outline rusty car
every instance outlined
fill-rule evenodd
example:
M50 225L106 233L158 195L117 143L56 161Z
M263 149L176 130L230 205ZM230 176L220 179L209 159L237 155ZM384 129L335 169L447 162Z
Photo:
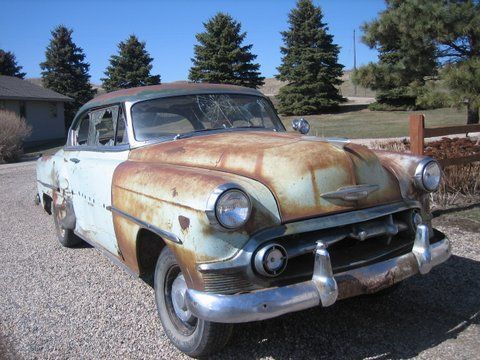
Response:
M294 131L287 132L269 98L255 89L226 85L174 83L121 90L98 96L80 108L69 130L66 145L54 155L41 157L37 162L37 200L53 217L58 239L63 246L74 247L85 240L132 274L153 284L158 314L166 334L175 346L190 356L202 356L219 350L227 343L235 323L258 321L317 306L328 307L342 299L383 291L416 274L426 274L433 267L447 260L451 254L450 242L445 235L432 227L428 197L440 186L441 168L433 158L369 149L345 139L325 138L308 135L310 126L304 118L293 121Z

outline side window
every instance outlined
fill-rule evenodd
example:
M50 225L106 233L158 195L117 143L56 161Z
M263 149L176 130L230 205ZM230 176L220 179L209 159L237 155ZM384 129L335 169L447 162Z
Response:
M116 123L116 121L118 114L118 106L116 106L107 108L94 111L90 113L90 125L88 139L88 146L113 146L115 143L114 118Z
M72 135L73 137L72 145L77 146L84 146L95 147L110 146L128 144L128 138L126 128L126 121L121 107L117 106L112 106L110 107L92 111L84 115L83 116L78 123Z
M120 108L118 117L116 134L115 145L119 145L128 144L128 139L126 129L126 121L122 108Z
M89 129L90 122L89 119L89 115L85 114L80 121L75 131L76 135L76 138L75 145L86 146L87 144Z

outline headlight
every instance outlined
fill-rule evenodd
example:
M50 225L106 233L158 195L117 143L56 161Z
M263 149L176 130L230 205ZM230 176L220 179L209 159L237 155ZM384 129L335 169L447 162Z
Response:
M246 193L239 189L235 188L224 191L218 198L215 204L215 216L220 225L228 229L235 229L244 225L249 219L251 211L251 205L250 200Z
M425 191L431 192L437 190L440 184L441 176L441 170L439 164L434 160L430 158L426 158L419 163L416 169L415 174L415 183L418 188Z

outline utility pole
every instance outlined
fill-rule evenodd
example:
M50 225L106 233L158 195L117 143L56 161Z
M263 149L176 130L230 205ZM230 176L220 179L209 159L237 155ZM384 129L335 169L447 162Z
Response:
M354 67L353 65L354 73L356 70L356 43L355 28L353 31L353 49L354 63ZM357 86L358 85L354 84L354 96L357 96Z

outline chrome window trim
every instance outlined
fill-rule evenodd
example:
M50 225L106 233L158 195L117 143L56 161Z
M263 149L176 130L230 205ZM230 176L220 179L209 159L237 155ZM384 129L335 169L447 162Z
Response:
M64 149L66 151L73 151L94 152L118 152L130 150L130 148L131 148L129 144L122 144L124 145L112 146L65 146Z
M125 115L127 120L128 136L131 148L135 148L145 146L147 145L160 143L168 141L176 141L175 136L171 136L143 141L136 140L134 136L133 121L131 111L132 107L136 104L142 102L160 99L165 99L171 97L175 97L189 95L223 94L255 96L264 99L271 107L278 123L280 129L267 129L269 128L262 129L256 128L252 129L244 128L237 128L232 131L250 131L254 130L262 131L285 132L287 131L278 114L273 104L269 98L261 94L246 94L239 92L221 90L223 91L216 91L208 91L194 92L182 94L178 94L167 96L161 96L124 102ZM188 137L199 136L230 131L229 129L222 129L220 130L213 130L210 132L202 132L189 134Z
M129 150L131 149L130 140L131 139L128 130L130 126L129 121L127 117L126 109L123 102L115 103L94 107L87 109L76 115L68 131L67 141L65 147L64 145L64 150L69 151L83 151L106 152L115 152ZM114 106L118 106L124 113L125 120L125 124L127 135L127 143L125 144L110 146L93 146L77 145L73 143L73 138L75 131L74 129L85 114ZM118 125L117 121L117 127L115 130L115 136L116 136ZM120 114L120 110L118 115Z

